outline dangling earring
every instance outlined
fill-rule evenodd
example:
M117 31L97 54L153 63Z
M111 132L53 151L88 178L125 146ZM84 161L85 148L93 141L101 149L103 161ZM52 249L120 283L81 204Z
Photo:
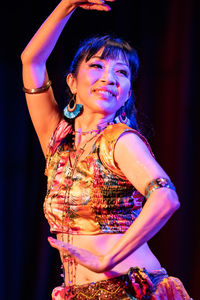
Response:
M75 118L82 113L83 107L83 105L81 104L76 104L75 94L74 94L68 105L64 108L64 116L69 119L73 119Z
M121 114L119 114L119 115L118 118L119 116L119 121L122 123L127 124L129 120L127 116L126 115L124 106L123 105Z

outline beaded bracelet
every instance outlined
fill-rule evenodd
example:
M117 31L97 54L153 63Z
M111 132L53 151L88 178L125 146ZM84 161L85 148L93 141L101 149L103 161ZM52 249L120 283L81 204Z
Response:
M147 186L145 190L145 195L146 199L149 198L150 194L155 190L160 188L165 187L173 190L176 191L174 184L168 179L164 178L159 178L152 180Z
M41 87L37 88L28 89L24 87L23 86L23 91L28 94L37 94L42 93L48 90L52 83L50 80L46 83L46 84Z

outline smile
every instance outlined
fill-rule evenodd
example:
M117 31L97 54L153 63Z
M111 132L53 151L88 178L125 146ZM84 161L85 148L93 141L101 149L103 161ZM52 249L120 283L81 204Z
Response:
M98 88L100 89L96 89L93 91L103 96L108 97L113 96L111 97L116 97L117 95L118 94L113 91L106 89Z

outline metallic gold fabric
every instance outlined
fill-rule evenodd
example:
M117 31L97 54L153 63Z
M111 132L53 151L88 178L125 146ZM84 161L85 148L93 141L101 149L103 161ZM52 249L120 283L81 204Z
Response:
M115 145L118 139L124 134L128 132L133 132L139 136L147 146L153 156L153 154L151 149L146 139L137 131L131 128L124 124L120 123L110 126L108 126L104 132L103 132L101 137L99 140L99 154L101 161L113 174L117 175L125 180L126 180L126 177L118 167L115 162L114 157L114 151Z
M126 178L117 166L114 160L114 148L117 141L121 135L128 131L135 132L139 135L136 131L121 123L110 125L101 133L88 156L83 160L78 162L74 173L71 179L73 183L70 189L69 196L66 194L67 177L69 170L69 150L71 158L75 154L72 149L72 128L63 120L58 126L51 139L49 146L47 158L47 164L45 173L48 177L48 189L44 204L44 213L50 225L51 232L56 233L62 232L73 234L92 234L109 233L124 233L138 216L142 208L142 203L144 198L132 185Z
M168 277L165 269L157 270L149 274L145 269L137 268L131 268L127 274L114 278L91 283L78 286L79 285L74 286L69 289L69 287L58 287L53 290L52 295L52 300L67 300L71 299L84 300L88 299L95 300L103 300L107 299L118 300L125 299L123 300L133 299L137 299L142 300L146 299L155 300L187 300L191 299L184 288L180 280L176 278L172 277Z

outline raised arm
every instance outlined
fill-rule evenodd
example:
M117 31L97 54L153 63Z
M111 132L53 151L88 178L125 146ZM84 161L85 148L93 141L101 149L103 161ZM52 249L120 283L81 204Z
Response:
M45 86L49 80L46 68L46 62L54 47L62 31L70 17L76 8L79 7L86 9L102 10L107 11L111 8L102 1L100 0L89 0L83 1L79 0L62 0L51 14L42 25L31 40L23 52L21 57L23 68L23 77L24 87L27 89L36 89ZM45 154L49 138L54 130L60 119L61 115L51 87L42 93L32 94L26 93L26 98L30 115L41 144L44 154Z

